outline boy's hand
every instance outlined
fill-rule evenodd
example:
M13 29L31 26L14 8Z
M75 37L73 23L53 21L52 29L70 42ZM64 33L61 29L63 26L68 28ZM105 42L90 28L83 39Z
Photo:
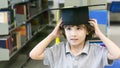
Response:
M62 23L62 17L58 22L56 26L52 32L51 34L55 37L59 37L61 34L60 28Z
M90 19L89 23L93 26L95 30L95 34L99 37L101 33L102 35L102 32L100 30L96 19Z

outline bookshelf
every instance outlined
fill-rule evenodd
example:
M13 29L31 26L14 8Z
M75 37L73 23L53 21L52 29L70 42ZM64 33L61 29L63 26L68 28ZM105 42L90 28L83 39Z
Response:
M1 2L0 0L0 5L5 5L1 7L0 8L0 61L10 61L8 60L12 57L30 41L35 35L46 27L49 21L48 16L49 18L48 13L48 1L46 0L33 0L35 1L31 0L2 0Z

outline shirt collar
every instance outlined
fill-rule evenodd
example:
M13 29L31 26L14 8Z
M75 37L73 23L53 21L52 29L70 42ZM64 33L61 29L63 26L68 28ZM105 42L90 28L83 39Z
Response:
M66 53L70 53L70 46L68 42L66 44Z
M88 54L89 50L89 41L86 41L84 48L80 54ZM68 42L66 44L66 54L71 53L70 48L70 46Z
M89 43L89 41L86 41L84 48L82 51L82 53L88 54L90 46Z

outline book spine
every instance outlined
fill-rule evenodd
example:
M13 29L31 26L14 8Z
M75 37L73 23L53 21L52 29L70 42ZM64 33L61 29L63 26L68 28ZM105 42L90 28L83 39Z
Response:
M6 41L6 48L9 49L9 47L8 38Z

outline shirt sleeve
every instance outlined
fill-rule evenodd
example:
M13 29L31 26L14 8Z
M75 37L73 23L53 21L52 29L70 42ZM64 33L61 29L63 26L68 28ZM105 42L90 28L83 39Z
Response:
M44 54L43 64L46 65L48 65L52 68L54 68L54 65L57 63L55 62L59 60L61 55L65 52L63 51L64 47L62 41L60 44L56 45L53 46L45 49Z
M102 58L103 62L104 66L109 65L108 62L108 51L106 47L103 49L103 57L102 55L103 59Z
M44 60L43 61L44 65L49 65L53 64L53 54L50 48L46 48L44 52Z

